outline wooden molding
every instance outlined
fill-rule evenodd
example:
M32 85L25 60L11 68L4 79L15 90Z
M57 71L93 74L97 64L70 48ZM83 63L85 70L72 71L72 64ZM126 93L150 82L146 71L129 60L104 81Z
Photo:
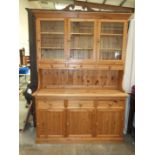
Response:
M75 10L76 5L72 4L69 5L62 10L65 11L71 11L71 9L75 11L79 11L79 10ZM94 10L89 7L90 6L82 5L83 6L79 5L77 6L81 6L84 12L85 11L89 11L93 12ZM80 10L80 11L81 11L82 10Z
M121 1L120 6L124 6L122 5L128 0L122 0L122 3Z
M103 0L103 4L105 4L107 0Z
M134 12L134 8L127 7L117 6L105 4L94 3L88 2L78 1L74 1L74 5L82 6L86 6L90 8L92 8L105 9L105 11L110 12L116 12L127 13Z

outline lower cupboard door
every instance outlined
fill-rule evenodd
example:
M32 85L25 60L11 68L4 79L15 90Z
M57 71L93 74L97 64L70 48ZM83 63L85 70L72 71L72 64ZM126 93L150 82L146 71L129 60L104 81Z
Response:
M36 128L37 133L37 137L42 138L46 137L46 126L44 125L46 125L47 111L45 110L38 110L37 113L37 130Z
M92 137L93 133L93 110L83 109L84 110L80 109L81 110L75 109L70 110L72 109L68 110L67 119L67 127L68 137L80 138L81 137Z
M65 133L65 113L63 109L62 110L60 109L58 110L52 110L47 112L47 119L46 128L47 134L49 138L52 137L64 137Z
M96 132L98 137L107 136L122 136L123 132L123 125L124 121L123 121L124 116L124 112L122 111L111 111L97 110L97 118L96 123L97 121L96 126L97 124L96 128Z

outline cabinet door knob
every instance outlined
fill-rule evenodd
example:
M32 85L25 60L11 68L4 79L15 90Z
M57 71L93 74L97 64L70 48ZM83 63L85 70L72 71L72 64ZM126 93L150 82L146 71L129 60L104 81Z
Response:
M109 107L110 107L114 104L111 103L109 103Z

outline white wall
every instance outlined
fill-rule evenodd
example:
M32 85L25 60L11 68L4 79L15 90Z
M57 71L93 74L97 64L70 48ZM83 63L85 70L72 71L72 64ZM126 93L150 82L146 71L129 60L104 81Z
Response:
M123 87L126 93L131 93L131 88L135 83L135 22L134 15L133 17L130 21L129 29L128 34L127 46L126 55L125 70L123 82ZM125 118L125 123L124 132L126 135L127 129L128 120L130 105L130 97L128 97L126 101Z
M28 16L27 12L25 8L35 8L35 9L39 8L37 9L41 8L41 4L37 2L34 1L30 2L27 0L19 0L19 36L20 34L19 39L20 39L19 42L19 49L21 48L25 48L25 54L28 55L29 55L29 44L28 29Z

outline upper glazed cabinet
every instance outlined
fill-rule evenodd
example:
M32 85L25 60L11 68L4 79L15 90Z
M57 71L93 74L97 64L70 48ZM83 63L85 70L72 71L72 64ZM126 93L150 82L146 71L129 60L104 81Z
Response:
M37 23L38 24L37 29L37 52L39 60L50 61L54 60L63 61L80 61L78 60L87 61L105 61L114 60L116 61L124 59L125 44L126 30L125 22L114 21L94 20L72 19L39 19Z
M65 35L64 20L40 20L38 29L39 33L36 34L38 34L37 38L38 42L38 55L39 59L48 60L52 59L61 60L65 59L65 44L64 46L65 39Z
M69 23L69 56L69 60L90 60L94 59L95 47L95 41L94 43L95 35L95 22L90 20L70 20Z
M122 56L123 44L123 37L124 23L118 22L107 22L101 21L99 24L99 38L98 42L99 46L99 57L97 57L101 60L121 60Z

